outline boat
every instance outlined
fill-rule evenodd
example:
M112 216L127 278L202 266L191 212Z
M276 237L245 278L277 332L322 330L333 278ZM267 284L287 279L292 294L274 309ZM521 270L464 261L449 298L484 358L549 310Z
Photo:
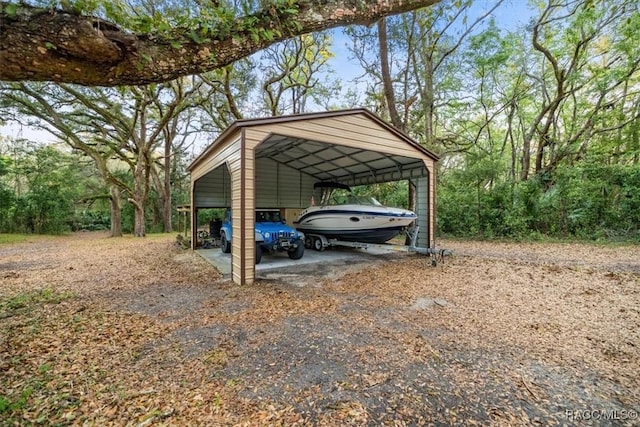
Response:
M307 234L324 236L329 239L368 243L384 243L396 236L415 221L417 217L415 213L409 210L385 206L372 197L355 196L348 185L332 182L319 182L314 184L314 189L320 189L320 202L316 205L312 197L312 205L301 212L299 216L293 223L297 230Z

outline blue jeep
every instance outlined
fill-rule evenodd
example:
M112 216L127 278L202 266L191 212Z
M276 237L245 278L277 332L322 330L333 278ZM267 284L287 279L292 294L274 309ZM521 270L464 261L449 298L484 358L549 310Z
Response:
M302 258L304 251L304 234L285 224L281 217L279 209L261 209L256 211L255 226L256 254L255 263L259 264L261 260L263 252L272 253L276 251L287 251L289 258L296 260ZM222 252L227 253L231 253L232 226L231 228L231 212L228 208L225 213L225 217L220 230L220 244Z

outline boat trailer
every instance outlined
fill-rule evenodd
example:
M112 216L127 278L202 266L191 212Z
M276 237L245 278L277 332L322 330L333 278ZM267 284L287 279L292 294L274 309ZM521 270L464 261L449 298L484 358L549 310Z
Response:
M323 251L329 247L334 246L347 247L363 249L376 248L402 252L411 252L430 256L432 266L436 266L438 262L444 262L445 256L453 255L453 251L449 249L417 247L417 242L419 225L412 228L405 230L405 234L410 238L410 245L406 245L383 243L371 243L346 241L335 238L328 238L324 235L311 233L305 235L305 246L308 250L312 248L318 251Z

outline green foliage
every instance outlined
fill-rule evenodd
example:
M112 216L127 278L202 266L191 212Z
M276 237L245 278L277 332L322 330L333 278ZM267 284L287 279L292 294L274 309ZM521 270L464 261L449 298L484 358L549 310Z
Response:
M483 188L479 191L471 185L465 173L449 173L441 178L438 191L438 227L441 234L465 237L500 238L530 238L543 235L558 238L570 238L586 240L607 240L640 241L640 165L604 165L596 162L559 168L552 175L540 175L533 179L515 184L506 182L490 188Z
M210 221L216 218L220 219L220 220L224 219L225 208L218 208L216 209L198 209L198 227L204 227L209 225Z
M5 176L10 172L11 158L0 155L0 230L5 230L9 229L10 218L14 207L16 203L15 194L6 182Z
M384 205L408 209L409 208L408 203L408 185L407 181L397 181L372 185L355 187L351 190L357 195L373 197Z
M71 231L74 227L75 209L82 199L87 187L90 183L89 177L84 174L84 166L80 164L77 156L64 152L53 146L33 147L23 147L17 141L4 148L12 157L7 154L0 157L0 216L0 232L6 233L13 232L45 234L59 234Z
M9 17L15 17L17 14L18 8L18 4L16 3L2 3L1 7L3 12Z
M638 83L640 32L634 31L640 22L634 3L627 0L565 3L553 0L536 3L538 8L531 21L537 33L537 46L532 46L531 31L520 30L503 36L491 21L485 30L471 36L460 53L461 65L457 74L460 89L450 93L446 104L438 109L438 116L449 133L439 148L447 168L439 175L438 202L439 232L459 236L527 238L547 237L598 240L639 240L638 195L640 191L637 180L640 156Z
M59 234L70 230L68 223L73 211L73 200L77 195L78 188L73 184L78 181L73 179L75 172L72 166L61 152L52 147L44 147L34 151L21 166L22 172L27 178L28 192L23 199L23 214L29 231L37 233L52 234Z
M72 227L73 231L83 230L90 231L110 230L110 213L108 209L104 209L102 210L84 210L81 212L76 214L73 219L73 223Z

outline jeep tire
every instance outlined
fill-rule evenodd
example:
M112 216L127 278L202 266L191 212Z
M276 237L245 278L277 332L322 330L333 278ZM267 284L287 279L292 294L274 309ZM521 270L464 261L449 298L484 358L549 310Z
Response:
M221 234L220 239L220 243L221 251L224 253L230 253L231 251L231 244L229 240L227 240L226 235L224 231L222 231Z
M260 263L261 262L262 254L262 249L260 245L256 242L256 248L255 259L255 263L256 265Z
M298 246L294 249L288 251L288 255L290 259L295 260L297 260L303 257L304 253L305 246L302 240L300 239L294 243Z

